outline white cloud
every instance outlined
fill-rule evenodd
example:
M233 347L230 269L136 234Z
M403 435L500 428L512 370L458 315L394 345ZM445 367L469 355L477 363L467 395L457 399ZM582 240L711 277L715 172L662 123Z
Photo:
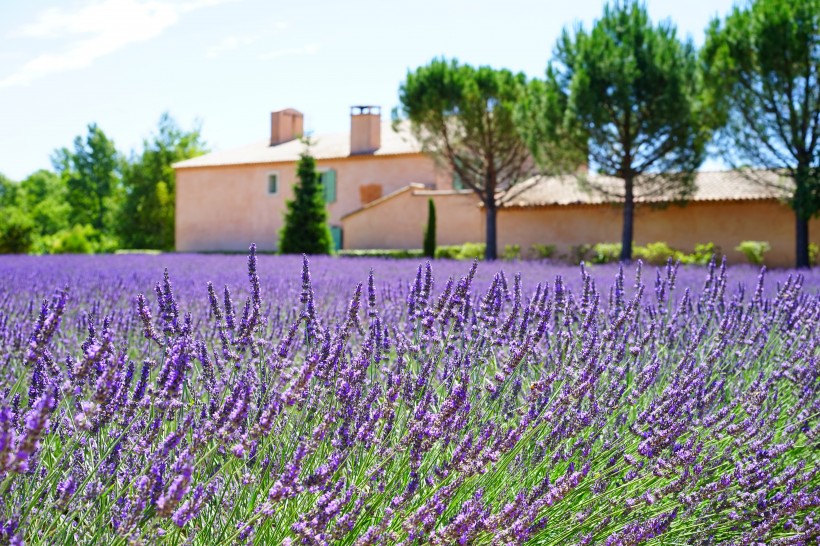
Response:
M68 44L61 47L58 51L42 54L24 64L15 72L0 80L0 88L25 84L48 75L89 66L96 60L112 53L130 44L150 40L178 22L183 14L202 8L235 0L190 0L184 1L162 0L98 0L74 10L51 8L43 11L33 23L23 26L16 34L23 37L52 39L57 38L68 39Z
M303 55L310 55L319 51L320 45L314 43L299 47L293 47L280 49L261 54L259 58L263 60L277 59L284 57Z
M243 37L233 36L228 36L208 48L205 55L209 58L217 58L228 52L250 45L258 40L258 37L254 36L247 36Z

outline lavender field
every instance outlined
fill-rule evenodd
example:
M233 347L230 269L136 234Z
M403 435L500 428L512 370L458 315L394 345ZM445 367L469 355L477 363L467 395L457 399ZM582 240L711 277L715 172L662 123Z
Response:
M758 270L750 267L570 267L531 262L464 263L325 258L254 256L209 255L0 257L0 544L116 544L455 545L816 544L820 535L820 334L820 273Z

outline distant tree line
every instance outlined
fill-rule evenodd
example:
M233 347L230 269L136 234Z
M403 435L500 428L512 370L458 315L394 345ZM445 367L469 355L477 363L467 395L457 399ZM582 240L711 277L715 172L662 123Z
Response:
M78 253L109 252L120 248L159 249L174 249L174 221L175 177L171 164L204 153L206 149L198 127L188 131L182 130L167 113L161 116L156 133L144 141L140 153L132 152L127 156L117 150L113 141L95 124L89 125L86 136L76 136L72 146L56 150L52 156L53 170L39 170L18 183L0 175L0 253Z
M762 172L774 170L783 176L774 184L795 214L796 266L809 267L809 219L820 212L820 0L754 0L734 8L724 20L714 19L706 30L705 43L698 52L691 40L678 38L673 22L652 23L644 3L630 1L610 3L589 30L581 25L563 31L543 79L527 80L524 75L484 66L476 67L441 58L409 72L399 91L400 107L393 111L395 124L407 120L425 150L441 161L464 186L476 192L486 211L486 259L497 258L496 212L513 186L537 173L556 174L575 173L578 183L623 203L621 260L631 260L635 203L639 196L665 196L670 201L685 202L694 190L694 176L712 145L715 154L759 184L773 184ZM597 186L587 170L622 180L619 188Z

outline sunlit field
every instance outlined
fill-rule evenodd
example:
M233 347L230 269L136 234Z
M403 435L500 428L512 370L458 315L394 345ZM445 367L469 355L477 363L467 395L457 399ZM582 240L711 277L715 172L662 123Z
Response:
M258 256L209 255L0 257L0 543L40 545L85 544L462 545L815 544L820 534L820 461L819 273L737 267L568 266L537 262L433 262Z

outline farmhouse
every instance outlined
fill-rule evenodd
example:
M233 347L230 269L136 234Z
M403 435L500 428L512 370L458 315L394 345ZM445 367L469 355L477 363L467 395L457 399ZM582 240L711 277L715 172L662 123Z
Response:
M321 174L334 242L341 249L420 248L429 198L437 207L439 245L484 241L484 212L475 194L462 188L449 171L424 153L405 124L395 128L382 120L378 106L352 106L349 132L314 136L311 150ZM178 251L244 251L252 240L260 250L276 250L286 201L293 198L297 162L302 151L303 115L294 109L272 112L270 137L241 148L215 152L175 164L177 179L176 214L176 245ZM794 215L771 189L750 182L738 171L699 172L696 192L685 206L664 203L663 199L639 196L635 219L635 243L664 241L674 248L690 251L696 243L713 242L735 263L744 259L734 248L743 240L766 240L772 245L766 263L784 267L794 263ZM573 177L532 177L498 198L502 204L498 214L499 248L517 243L525 253L534 244L554 244L562 254L576 245L620 240L621 208L602 194L582 191ZM813 220L809 228L814 242L820 232L820 222ZM616 186L619 181L599 177L596 182Z
M303 132L303 115L295 109L272 112L270 137L238 149L215 152L175 164L177 185L176 210L176 246L179 251L245 250L252 240L260 250L276 250L286 202L293 198L293 187L296 181L296 165L305 148L300 138ZM446 188L451 179L449 174L436 166L404 128L394 131L388 122L382 122L379 108L363 106L351 108L350 132L315 136L310 152L316 159L324 189L332 232L337 248L348 248L341 217L377 199L411 185L432 188Z

